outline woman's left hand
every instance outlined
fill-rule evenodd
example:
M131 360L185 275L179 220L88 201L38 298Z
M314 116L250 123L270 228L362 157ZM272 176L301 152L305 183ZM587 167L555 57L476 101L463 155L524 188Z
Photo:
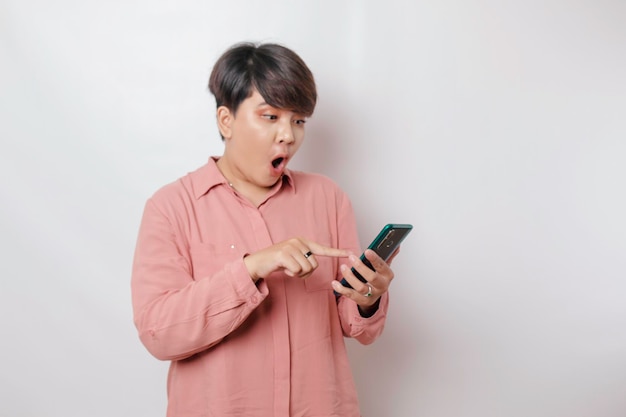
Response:
M366 258L375 269L372 270L360 260L360 258L354 255L349 256L352 266L367 282L363 282L356 277L349 266L342 264L341 269L343 276L353 289L345 287L337 281L332 281L333 289L340 294L355 301L359 306L363 312L377 305L377 302L382 295L387 292L390 284L394 277L394 273L390 267L390 263L399 251L399 249L394 252L387 263L372 250L368 249L364 253Z

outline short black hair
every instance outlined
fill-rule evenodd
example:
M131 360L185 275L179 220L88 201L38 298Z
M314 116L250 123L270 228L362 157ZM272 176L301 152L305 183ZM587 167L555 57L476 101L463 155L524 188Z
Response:
M245 42L236 44L223 53L214 66L209 79L209 90L215 97L217 107L224 106L235 113L241 103L252 94L254 89L258 91L268 105L276 108L289 110L307 116L312 116L317 100L317 94L314 78L310 70L301 58L292 50L281 45L272 43L258 44Z

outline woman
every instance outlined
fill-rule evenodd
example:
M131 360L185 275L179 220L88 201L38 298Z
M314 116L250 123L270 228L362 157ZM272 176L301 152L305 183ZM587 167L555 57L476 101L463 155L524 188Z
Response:
M306 119L313 114L317 97L313 75L297 54L279 44L245 44L230 47L216 62L208 85L217 102L217 122L224 145L223 156L209 158L207 164L157 191L146 204L138 238L132 274L132 293L135 323L144 346L158 359L171 361L168 382L168 416L360 416L358 404L343 337L354 337L365 345L372 342L382 333L388 305L387 289L394 273L372 250L365 254L376 270L370 270L354 255L360 253L354 214L348 197L330 179L316 174L291 171L286 167L303 142ZM362 284L349 269L353 266L368 282ZM354 289L345 288L338 281L344 276Z

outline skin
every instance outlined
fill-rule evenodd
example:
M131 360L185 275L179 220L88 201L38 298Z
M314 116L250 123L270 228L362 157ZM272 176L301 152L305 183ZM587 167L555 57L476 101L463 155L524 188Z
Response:
M288 163L303 143L305 130L306 117L293 111L275 108L267 104L263 97L254 89L252 94L241 103L235 113L223 105L217 109L217 122L225 144L224 153L217 163L218 168L239 194L258 207L265 199L268 193L281 177ZM342 265L341 270L354 289L343 287L338 281L332 281L333 289L344 296L355 301L364 314L376 310L379 297L386 292L394 275L388 263L384 262L375 252L368 250L364 253L376 270L370 270L357 256L346 250L326 247L302 237L294 237L248 255L244 258L244 262L254 282L280 269L290 277L306 278L319 266L315 256L347 257L351 265ZM365 285L351 273L352 266L369 282ZM371 287L372 297L364 297L369 290L368 283ZM275 167L272 162L277 160L283 161ZM303 256L309 251L313 254L308 257Z

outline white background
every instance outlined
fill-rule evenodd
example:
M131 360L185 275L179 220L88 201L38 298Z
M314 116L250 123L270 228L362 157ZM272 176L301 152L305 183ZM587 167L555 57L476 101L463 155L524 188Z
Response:
M0 0L0 257L0 417L61 416L164 416L166 364L151 357L139 342L132 323L129 284L132 254L144 202L156 189L203 164L209 155L221 155L222 147L214 121L214 101L205 87L212 64L225 48L241 40L278 41L298 51L316 75L320 97L316 114L307 126L307 140L291 168L321 172L334 178L353 198L364 247L385 222L410 222L416 226L396 260L390 314L384 335L370 347L348 342L364 416L483 417L622 417L626 415L626 5L621 0L541 1L267 1L158 1Z

